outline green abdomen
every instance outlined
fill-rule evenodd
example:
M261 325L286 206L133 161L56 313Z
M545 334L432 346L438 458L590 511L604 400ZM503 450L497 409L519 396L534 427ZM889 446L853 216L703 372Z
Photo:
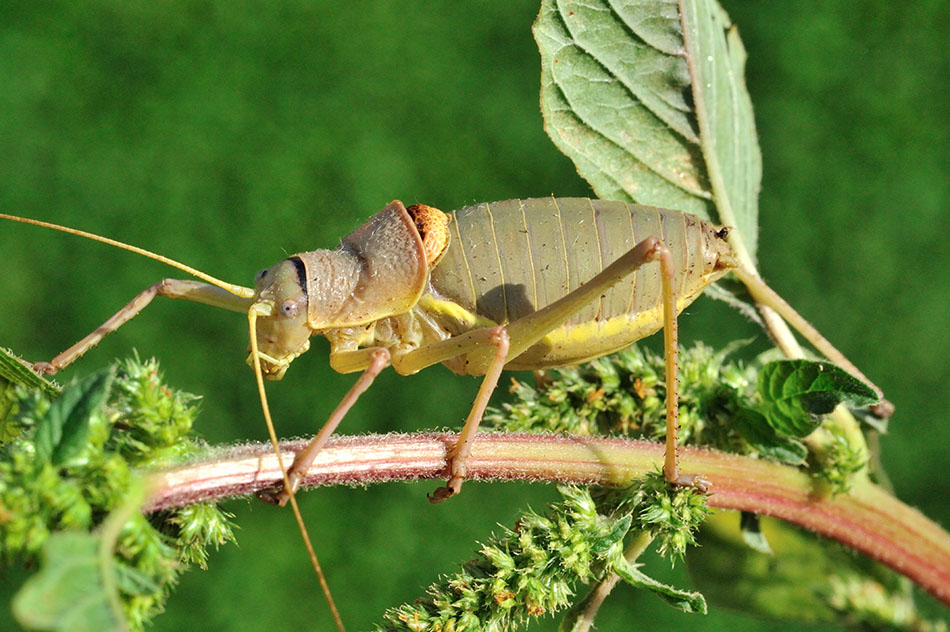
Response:
M446 254L430 275L434 293L462 308L481 324L506 324L544 307L576 289L651 234L660 238L673 253L679 310L695 298L707 284L703 266L703 239L700 219L683 213L659 208L581 198L544 198L479 204L451 213L451 242ZM609 353L658 330L662 326L661 287L658 263L646 264L571 317L508 366L512 368L538 368L574 363Z

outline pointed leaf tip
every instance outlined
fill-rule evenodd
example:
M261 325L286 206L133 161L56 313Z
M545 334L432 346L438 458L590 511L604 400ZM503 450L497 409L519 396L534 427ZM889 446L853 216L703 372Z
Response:
M769 424L778 432L795 437L804 437L818 427L821 421L821 416L830 413L840 402L855 406L868 406L878 401L877 395L871 387L834 364L807 360L784 360L765 364L758 377L757 388L765 406L764 414Z

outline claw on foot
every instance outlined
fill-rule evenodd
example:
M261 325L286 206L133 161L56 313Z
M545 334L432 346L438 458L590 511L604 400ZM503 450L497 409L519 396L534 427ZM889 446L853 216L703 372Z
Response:
M679 474L676 479L670 482L675 486L682 487L691 487L702 493L708 492L712 488L712 483L707 479L699 475L689 474Z
M285 493L285 490L281 489L279 490L265 490L257 492L256 497L264 503L283 507L286 503L288 498Z
M886 399L882 399L879 403L875 404L870 407L870 411L876 418L884 420L890 419L893 415L895 411L895 405Z
M427 495L428 500L433 504L438 504L459 493L463 482L463 478L459 476L453 476L446 484L445 486L438 488L431 493Z
M36 362L31 365L34 372L41 376L47 376L54 375L58 369L52 364L48 362Z
M283 507L289 502L291 494L286 485L282 485L276 489L259 491L257 494L258 499L266 503ZM291 470L287 474L287 481L291 490L295 493L299 488L301 477L298 472Z

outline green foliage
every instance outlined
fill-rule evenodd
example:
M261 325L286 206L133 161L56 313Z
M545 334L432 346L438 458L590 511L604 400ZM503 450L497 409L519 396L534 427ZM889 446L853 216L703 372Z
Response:
M845 489L851 476L866 466L867 451L857 450L837 426L828 424L807 447L801 440L800 427L819 428L823 418L814 411L827 409L828 402L848 401L866 405L877 401L868 387L838 368L826 363L807 361L755 363L747 367L728 359L737 344L718 352L700 343L680 350L680 388L679 415L681 444L702 445L800 466L806 464L811 447L815 474L829 482L838 491ZM487 412L485 422L501 430L527 432L564 432L583 435L616 435L660 441L665 435L664 357L635 345L615 354L580 366L549 371L536 386L514 380L511 390L515 400ZM770 421L778 415L782 411L781 423ZM822 408L813 402L819 397Z
M0 383L3 393L7 393L7 388L19 384L29 387L42 389L46 394L53 396L59 392L59 388L53 383L34 372L30 366L8 349L0 348Z
M49 396L55 396L59 391L58 386L35 373L29 365L19 358L8 349L0 348L0 444L5 442L17 436L21 430L17 426L12 413L16 400L16 389L17 385L40 389Z
M103 578L100 552L101 542L99 537L89 533L68 531L53 534L45 541L40 562L41 570L31 578L13 599L13 611L19 622L30 629L85 632L100 632L124 629L121 613L112 610Z
M810 623L825 622L845 623L851 629L890 631L945 631L945 623L924 620L916 607L908 580L866 558L857 556L834 543L820 539L791 525L769 518L762 518L762 533L768 538L772 551L762 552L749 547L739 536L733 513L719 512L704 524L699 540L701 545L688 556L687 563L698 586L716 603L775 619L793 620Z
M770 363L760 371L757 380L757 388L762 400L766 405L763 412L767 421L777 432L794 437L804 437L820 426L822 416L831 413L838 404L845 403L854 406L867 406L877 402L878 398L872 388L831 363L802 360L785 360Z
M100 529L108 515L122 505L135 481L135 470L161 466L198 453L202 448L190 432L197 409L197 397L164 386L155 361L142 362L135 358L66 387L56 399L24 387L17 388L10 427L20 431L0 447L0 557L4 564L27 564L43 551L43 579L31 582L19 601L18 613L31 612L40 617L35 607L21 605L46 600L71 602L77 590L90 593L83 603L101 602L107 595L95 594L104 572L91 553L100 539L90 534ZM228 516L209 503L145 516L138 511L139 502L117 531L114 544L116 560L109 570L121 596L124 614L133 629L139 629L162 608L169 592L189 563L205 564L208 548L234 539ZM60 611L54 607L45 615L54 621L86 616L80 611ZM57 627L34 618L21 620L24 624L51 629ZM93 575L100 578L91 584L86 580Z
M623 556L624 542L630 532L650 531L664 521L660 516L667 510L656 508L657 499L669 500L669 487L660 477L651 477L627 490L612 492L595 501L587 489L575 487L559 486L563 501L548 507L544 515L531 511L522 514L514 528L492 538L481 547L478 558L465 564L457 574L445 577L428 588L427 597L389 610L384 614L385 623L377 630L498 632L514 629L533 618L561 611L574 601L576 586L598 580L613 571L631 585L652 591L678 609L688 612L705 612L707 604L701 595L665 585L646 576ZM689 524L681 526L683 530L693 529L705 512L701 497L690 490L673 492L674 505L692 507L693 519L679 511ZM681 503L675 499L682 495L700 499ZM690 536L675 537L667 530L670 540L681 541Z
M688 593L653 582L619 555L626 535L646 533L656 540L659 554L676 559L695 543L695 531L708 515L704 496L690 488L674 488L657 471L628 489L601 489L594 493L596 509L588 507L587 492L563 489L569 500L551 508L544 518L532 512L518 519L518 526L482 548L481 558L464 566L462 572L430 587L425 600L386 612L387 630L509 630L529 617L565 609L576 586L614 571L630 584L655 591L676 607L688 612L705 612L705 600L697 593ZM680 409L681 437L685 442L776 458L788 455L790 463L804 466L807 449L800 439L768 423L767 417L780 403L793 423L810 423L816 409L810 402L792 404L820 393L823 402L846 400L868 388L828 364L807 361L767 363L757 370L726 359L738 344L718 353L702 344L680 351L681 391ZM511 390L516 400L486 414L486 423L504 431L565 432L584 435L620 434L657 440L665 435L664 358L638 347L633 347L582 366L547 371L535 387L514 380ZM856 470L840 455L824 459L823 467L836 473L823 476L844 480ZM585 557L578 567L578 555L610 550L606 557ZM772 389L758 388L766 374ZM761 537L756 542L759 551L769 546ZM738 415L745 423L732 423Z
M433 13L429 7L338 7L331 13L303 2L265 8L211 2L196 8L179 3L142 7L119 2L100 2L96 11L76 11L71 3L25 4L7 15L3 47L12 63L3 72L3 153L16 166L5 172L3 208L46 216L155 246L239 281L270 262L270 254L328 245L391 197L415 196L448 209L466 202L538 193L583 194L586 188L542 136L535 107L537 60L522 40L531 5L465 8ZM932 80L947 73L942 3L903 5L875 0L802 10L797 4L728 3L751 50L761 138L769 158L763 205L771 241L764 267L805 313L836 322L835 343L845 350L863 349L862 370L888 386L904 417L889 438L888 467L906 498L947 524L946 480L921 474L921 463L940 463L948 427L927 416L944 408L946 280L932 272L946 266L946 144L933 140L946 137L946 86ZM37 358L61 349L154 277L108 249L90 250L47 235L0 230L6 270L2 291L4 335ZM223 317L177 305L145 316L138 333L98 350L102 357L133 344L159 354L197 392L224 393L215 423L234 423L230 438L246 438L254 395L248 392L246 372L221 361L222 351L244 344L243 330ZM362 401L364 431L375 417L398 428L415 428L420 416L442 424L446 418L414 405L397 418L399 398L439 391L438 412L463 399L459 381L434 372L377 386ZM208 616L237 619L272 604L278 595L255 601L245 586L292 554L254 555L247 546L226 577L209 577ZM316 358L294 387L283 392L285 434L301 434L313 427L312 385L331 380ZM397 492L376 499L380 513L403 516L364 545L386 567L391 540L418 538L415 512ZM285 621L311 622L311 609L275 606ZM368 594L352 589L350 615L365 615ZM791 442L780 459L791 463L808 455L803 443ZM351 547L351 523L321 548ZM194 610L184 608L166 623L173 630L193 622ZM820 279L801 257L823 252ZM37 339L38 319L51 316L59 323ZM274 517L258 511L244 519L273 525ZM63 290L84 283L86 301ZM854 285L855 270L879 270ZM467 522L490 514L480 506ZM282 592L296 606L299 592ZM768 436L756 449L775 445ZM689 629L705 624L689 617ZM702 307L690 319L708 316Z
M660 555L674 559L683 557L688 547L695 544L695 533L708 515L705 495L690 487L679 487L670 485L661 472L657 471L640 481L629 491L603 490L604 500L609 507L628 508L634 518L633 526L637 531L651 532L658 544L657 549Z
M155 363L133 360L68 386L54 401L36 391L18 390L15 409L20 436L6 443L0 453L0 500L9 518L0 524L0 541L5 562L31 559L43 548L42 572L28 582L16 600L15 611L24 624L45 629L68 629L77 618L101 622L115 615L107 606L112 591L121 597L123 616L138 630L160 609L179 573L189 563L205 564L209 545L232 539L227 517L209 503L144 516L136 510L123 518L113 537L63 538L61 531L98 532L122 503L128 504L133 475L129 464L145 469L172 464L201 451L190 435L197 398L163 386ZM578 587L614 574L632 586L648 590L684 612L706 612L704 596L651 579L623 552L628 543L653 539L661 556L682 557L708 514L704 495L691 488L671 487L658 470L626 489L560 488L564 499L543 514L527 511L514 526L480 548L480 557L429 588L426 599L386 611L384 630L507 630L540 616L561 611L575 602ZM557 425L562 418L575 433L637 432L656 439L664 432L663 358L632 347L582 367L549 371L539 389L515 383L517 401L489 414L497 426L508 416L516 429L564 430ZM683 419L692 442L724 441L731 449L756 450L738 431L728 429L728 414L758 415L763 428L771 429L762 411L775 404L757 384L756 371L726 359L735 345L719 353L699 344L681 352ZM795 381L815 363L800 363L794 371L780 371L793 386L774 392L814 392L817 380ZM856 602L863 593L852 590L855 579L844 578L835 598L842 603ZM880 600L854 608L880 609ZM820 392L826 395L833 389L822 381ZM834 437L835 426L821 429ZM770 362L760 370L775 372Z
M542 109L551 139L572 161L600 198L622 200L679 209L733 226L736 232L731 241L742 244L752 256L757 246L758 195L762 167L751 103L744 80L745 50L727 15L715 0L695 0L676 6L663 0L648 2L577 2L573 0L545 0L533 29L542 57Z
M551 431L590 436L636 436L659 441L665 436L665 406L664 359L646 348L631 346L611 356L596 359L583 365L548 371L535 387L513 379L511 390L515 401L503 403L500 409L489 409L484 421L499 429L514 432ZM682 442L712 443L708 436L729 433L728 422L734 411L751 402L748 392L750 380L746 369L737 363L726 361L732 348L718 352L701 343L680 350L680 438ZM717 438L717 443L728 443L730 435Z
M37 421L34 436L35 454L38 461L43 464L50 464L57 467L68 465L71 460L79 458L87 447L92 414L100 408L109 391L113 377L110 371L101 371L88 377L81 382L66 389L52 402L49 408Z

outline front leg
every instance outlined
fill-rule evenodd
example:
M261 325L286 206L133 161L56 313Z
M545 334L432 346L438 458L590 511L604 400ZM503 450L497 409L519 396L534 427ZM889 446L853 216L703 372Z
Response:
M338 352L331 354L331 362L347 366L359 366L365 370L360 377L340 402L318 433L303 450L298 453L286 474L286 486L275 493L260 494L259 497L264 501L283 506L297 490L302 479L311 465L349 410L355 403L361 394L369 388L377 375L390 364L390 352L384 348L372 348L359 350Z
M247 312L254 299L238 296L218 287L206 283L190 280L164 279L141 292L125 306L87 336L49 361L33 363L34 370L41 375L52 375L72 363L97 344L106 336L130 320L145 308L155 296L166 296L170 298L189 300L239 312Z

